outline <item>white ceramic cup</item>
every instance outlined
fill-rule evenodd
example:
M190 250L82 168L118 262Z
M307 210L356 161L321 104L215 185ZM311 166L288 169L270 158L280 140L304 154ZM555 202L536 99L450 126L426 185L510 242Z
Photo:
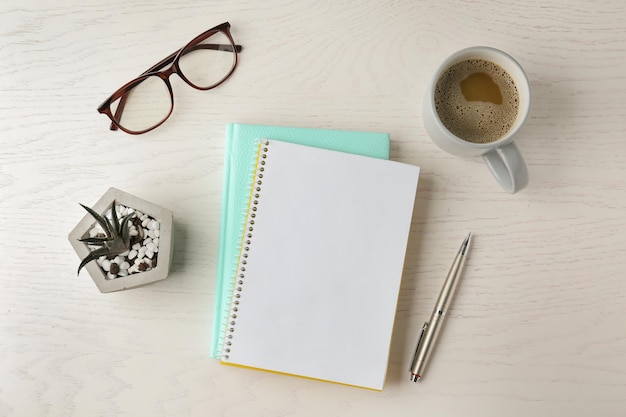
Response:
M529 114L531 99L531 93L528 79L523 69L511 56L497 49L481 46L465 48L453 54L440 65L427 88L423 108L423 122L426 130L430 137L441 149L458 156L475 156L482 155L495 178L507 192L514 193L524 188L528 183L528 175L526 165L522 156L513 142L514 137L522 127ZM490 61L502 67L513 79L519 93L519 105L517 117L513 124L507 133L497 140L489 143L475 143L467 141L451 133L444 125L439 117L435 107L435 89L437 82L443 73L450 67L455 64L468 59L482 59Z

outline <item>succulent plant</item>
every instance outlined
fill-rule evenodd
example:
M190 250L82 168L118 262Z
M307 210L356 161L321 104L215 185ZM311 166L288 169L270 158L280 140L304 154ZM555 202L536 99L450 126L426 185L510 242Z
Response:
M79 241L92 246L100 246L91 251L81 262L78 268L78 273L86 265L90 262L97 259L102 256L112 257L120 254L130 249L130 240L131 242L129 219L133 216L133 212L126 215L120 221L118 218L115 199L111 209L111 221L107 217L99 214L89 207L80 204L85 210L93 216L103 229L105 236L98 236L79 239Z

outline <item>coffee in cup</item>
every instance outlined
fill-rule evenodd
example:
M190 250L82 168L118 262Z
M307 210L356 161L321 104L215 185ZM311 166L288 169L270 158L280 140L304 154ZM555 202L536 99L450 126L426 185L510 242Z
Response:
M513 125L517 117L519 104L519 95L514 80L502 67L490 61L483 59L469 59L454 64L443 73L437 82L434 95L436 110L441 121L451 133L466 141L474 143L488 143L496 141L505 135Z

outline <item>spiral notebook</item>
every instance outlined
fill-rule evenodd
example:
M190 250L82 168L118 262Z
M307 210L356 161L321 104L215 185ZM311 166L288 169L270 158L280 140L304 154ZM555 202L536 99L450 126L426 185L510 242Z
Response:
M259 142L254 184L251 190L244 238L242 242L238 274L221 359L223 364L242 366L380 390L385 380L398 295L419 173L418 167L401 163L272 140L263 140Z
M266 138L385 159L389 159L389 135L384 133L325 129L229 123L226 130L224 170L216 278L210 357L219 359L223 345L223 334L226 327L233 291L235 274L239 257L242 228L247 211L249 190L252 179L251 165L257 149L255 145L260 138Z

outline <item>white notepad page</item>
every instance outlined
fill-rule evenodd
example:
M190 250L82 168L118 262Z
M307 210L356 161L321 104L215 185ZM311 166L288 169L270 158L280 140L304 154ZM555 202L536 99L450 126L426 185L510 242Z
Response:
M396 307L419 173L419 167L400 163L271 140L262 140L257 173L246 228L249 242L243 243L240 265L241 283L237 284L221 362L381 390L385 380Z

